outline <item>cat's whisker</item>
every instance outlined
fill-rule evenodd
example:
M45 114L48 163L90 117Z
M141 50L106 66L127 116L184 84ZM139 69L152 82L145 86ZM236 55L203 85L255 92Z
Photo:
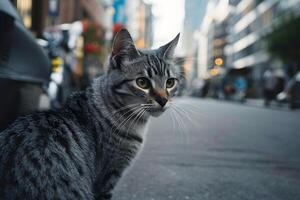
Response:
M126 128L125 131L126 136L130 131L131 125L134 121L139 115L143 110L142 108L140 109L135 113L133 114L135 115L131 115L124 124L123 127Z
M122 115L123 117L130 112L131 112L121 123L116 126L113 127L110 132L109 138L109 142L111 142L113 135L117 132L115 131L119 131L117 133L121 130L118 130L123 126L130 117L136 113L134 112L136 112L140 109L142 108L138 107L135 107L133 108L132 108L123 115ZM118 117L120 118L115 121L119 121L121 117Z
M139 105L138 107L135 107L125 113L127 114L129 112L133 112L130 115L125 118L123 122L116 127L111 131L110 130L109 143L111 143L112 138L115 133L119 133L120 130L119 129L123 126L125 126L128 121L135 113L140 111L142 109ZM114 154L112 152L112 156L110 162L113 162L115 158ZM120 140L119 140L116 145L116 147L120 146L120 145L122 141ZM108 170L108 168L104 170L104 174L106 174ZM116 132L117 130L118 132Z
M115 112L110 113L106 112L110 117L111 119L117 123L119 123L119 120L121 124L122 117L123 119L125 115L140 107L140 104L136 103L137 104L130 104L123 107L114 111ZM114 127L112 127L112 129L110 130L113 130ZM113 131L111 131L109 131L111 132ZM129 110L126 110L127 109Z
M182 109L183 109L187 112L193 113L194 114L198 116L201 115L201 116L205 114L200 112L202 111L199 111L199 109L196 110L196 108L188 107L182 107Z
M186 110L189 109L189 111L197 115L205 116L205 113L202 112L199 107L198 107L194 105L181 102L177 102L176 105L179 106L181 105L181 108Z
M176 109L182 112L183 113L178 112L185 117L195 126L197 126L195 121L191 118L189 114L191 113L189 113L182 107L175 105L177 104L171 104L175 107L173 108Z
M131 108L129 108L129 110L123 112L125 113L119 113L120 117L119 115L118 117L113 115L114 119L116 117L118 118L114 120L118 123L121 123L125 121L126 120L126 116L128 113L132 113L136 110L140 109L142 107L139 105L136 106ZM125 120L124 118L125 116Z
M130 104L119 109L114 111L112 114L113 115L121 112L127 109L134 109L132 108L138 107L141 105L137 103L135 104Z
M207 115L200 110L199 107L197 110L197 107L192 107L184 106L180 108L184 109L187 113L189 113L195 117L195 119L196 117L198 122L202 122L204 118L207 118Z
M174 118L172 109L167 109L170 111L168 117L169 115L169 117L172 122L172 132L175 132L175 127L176 129L175 124L176 122Z
M183 107L180 107L174 104L173 103L174 108L182 112L181 114L179 111L179 113L188 119L193 126L197 127L197 125L196 121L191 118L191 115L194 116L196 115L194 114L198 115L198 113L187 110Z
M112 133L113 134L115 134L115 131L119 131L117 132L118 134L120 130L118 130L125 126L128 121L137 113L143 108L139 107L137 108L135 108L129 111L125 114L123 115L125 115L130 112L131 112L128 117L127 117L116 127Z
M136 116L129 125L127 130L127 134L129 134L129 132L133 126L134 127L136 124L136 122L137 124L139 120L143 115L146 111L146 109L142 109Z
M187 144L189 143L189 136L187 131L187 127L182 118L182 116L185 116L179 111L181 110L179 110L174 107L173 106L173 110L179 115L175 115L173 116L177 116L178 122L178 123L181 127L181 129Z
M133 126L134 126L137 121L138 123L138 121L143 115L147 110L146 111L145 107L144 107L140 109L136 115L131 121L131 124L129 124L128 129L127 127L127 131L125 131L125 135L126 133L125 137L129 136L127 135L130 134L130 131L132 127ZM117 145L117 146L121 146L120 145L122 141L123 140L119 140L119 141ZM127 125L130 121L129 121L124 125Z
M122 115L117 119L115 120L121 120L120 118L124 117L124 116L130 112L134 111L136 109L141 108L141 105L139 104L131 104L129 105L119 109L114 113L111 115L115 116L114 115L123 111L124 113L119 114ZM126 111L124 110L129 109Z
M193 121L190 117L188 111L187 113L184 109L177 105L173 103L171 103L171 106L175 109L180 111L185 115L183 116L189 119L187 120Z
M172 108L170 109L168 110L170 110L170 114L173 121L173 128L174 126L173 131L177 136L178 134L177 130L176 132L176 127L179 128L178 125L178 121L176 117L174 115L176 114L175 111L174 112ZM179 135L180 137L180 132Z
M128 117L123 120L124 121L120 123L118 127L115 128L118 129L119 129L126 126L128 122L129 124L131 119L131 118L135 116L133 115L138 115L140 111L144 109L146 106L144 105L141 106L141 105L136 109L132 111L131 109L132 112ZM113 134L116 132L114 131L112 134Z
M178 117L177 111L176 113L175 110L173 107L170 107L170 111L171 109L173 114L175 120L176 120L177 123L176 124L179 131L178 134L179 132L179 136L183 135L182 134L182 128L184 127L182 127L180 119ZM175 131L176 133L178 132L176 131Z
M147 110L147 108L149 108L153 105L151 104L143 104L143 108L141 112L136 115L138 116L134 119L132 121L131 125L129 125L128 132L130 130L132 125L134 126L134 123L138 122L138 121L144 114Z
M114 127L110 132L110 137L109 142L111 142L112 137L114 134L118 134L123 128L133 123L135 119L136 118L140 116L143 111L144 108L153 105L151 104L130 104L130 105L123 107L119 109L114 113L125 111L123 110L130 109L121 115L116 121L118 121L122 120L121 123ZM129 132L131 127L126 129L125 131L126 137ZM119 140L116 145L116 146L120 146L120 145L122 142L122 140ZM114 156L110 159L114 160ZM127 117L125 117L127 114L130 113ZM124 120L124 116L125 118Z
M181 136L181 140L179 141L183 141L183 139L186 140L186 134L185 130L186 130L183 123L181 118L177 111L174 109L173 108L175 118L177 119L177 122L179 130L179 135Z

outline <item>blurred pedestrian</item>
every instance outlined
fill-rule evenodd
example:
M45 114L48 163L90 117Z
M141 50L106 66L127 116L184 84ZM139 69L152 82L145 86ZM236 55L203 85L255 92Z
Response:
M204 79L204 84L202 88L201 95L202 98L207 96L208 94L209 89L210 85L209 79Z
M246 78L243 76L238 76L235 80L234 85L236 93L236 96L237 100L238 100L243 103L245 101L247 90L248 84Z
M275 74L273 69L271 68L270 68L266 70L263 76L264 86L264 104L265 106L269 106L272 100L274 100L276 96L277 92L278 80Z

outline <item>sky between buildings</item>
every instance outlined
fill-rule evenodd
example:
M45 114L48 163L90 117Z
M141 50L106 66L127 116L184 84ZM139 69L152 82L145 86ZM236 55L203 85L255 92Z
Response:
M154 43L153 47L157 47L164 44L168 42L176 36L182 29L184 17L185 9L184 11L185 0L149 0L153 5L154 25Z
M148 2L153 4L154 24L154 43L153 47L157 47L164 44L168 42L172 39L180 32L181 36L177 53L180 54L190 54L189 50L194 49L192 48L193 38L193 34L195 30L199 29L204 15L206 6L207 4L207 0L148 0Z

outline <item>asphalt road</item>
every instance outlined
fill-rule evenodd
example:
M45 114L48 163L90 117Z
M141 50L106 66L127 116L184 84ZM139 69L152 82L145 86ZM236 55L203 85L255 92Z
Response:
M267 109L209 100L191 99L186 99L175 100L181 111L176 117L180 121L175 123L170 111L159 118L151 122L145 146L142 152L122 178L114 192L114 200L187 200L300 200L300 112L293 112Z

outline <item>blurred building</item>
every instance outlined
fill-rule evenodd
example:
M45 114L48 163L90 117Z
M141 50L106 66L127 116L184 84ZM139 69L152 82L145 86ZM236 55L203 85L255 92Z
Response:
M194 35L196 30L198 30L204 16L207 3L207 1L205 0L187 0L189 1L185 1L185 13L184 17L183 28L181 36L181 48L179 52L179 55L187 56L192 55L195 51L196 47L195 42L194 44L195 39Z
M300 0L288 0L284 1L274 0L211 0L208 4L203 22L201 26L198 38L199 43L198 46L199 50L198 55L198 76L202 78L219 79L233 79L239 76L243 76L248 80L249 92L248 96L253 97L261 96L262 92L262 82L263 74L267 68L282 68L282 64L269 56L265 49L263 37L272 30L272 26L277 23L279 16L285 11L294 12L299 12Z
M227 31L229 12L229 0L212 0L208 2L208 3L203 21L200 27L200 30L197 36L198 38L198 53L197 57L198 63L198 77L202 78L206 78L210 75L210 71L214 68L220 68L224 66L226 60L226 56L224 52L224 48L227 43ZM218 75L217 71L213 69L213 75Z
M190 58L194 58L198 51L197 44L195 41L197 41L196 36L195 36L204 16L205 12L205 9L208 1L206 0L187 0L189 1L185 1L185 12L182 31L181 36L180 44L179 45L180 47L178 51L178 56L185 58L187 58L185 63L184 64L184 68L187 78L191 80L197 77L198 71L197 64L197 60L192 59Z
M141 9L141 17L140 28L141 38L143 38L144 42L142 48L150 48L153 44L153 24L153 20L152 5L148 3L143 2Z
M212 96L218 96L220 88L221 82L221 75L224 71L225 67L226 57L224 50L224 48L227 44L227 39L228 31L227 31L229 12L229 0L210 0L206 8L205 15L199 31L197 35L198 41L198 51L197 58L198 72L197 74L200 79L210 79L210 93L212 93Z
M138 48L149 48L152 46L153 42L153 20L152 5L146 1L140 0L127 0L126 3L126 19L124 22L124 26L128 29Z
M120 28L127 27L133 38L139 48L144 48L152 46L153 38L153 28L152 24L153 20L152 9L152 5L143 0L60 0L9 0L15 5L21 16L24 22L25 26L33 32L35 36L42 37L43 31L57 31L58 27L55 25L68 24L77 21L81 21L83 25L84 49L84 60L88 60L86 65L96 67L88 67L93 69L100 65L103 72L103 65L106 61L110 50L111 41L114 35ZM85 47L90 47L94 44L97 44L101 50L101 53L94 59L90 59L88 55L93 53L86 52L85 49L92 49ZM96 60L100 57L101 62L91 62L90 60ZM94 72L90 74L100 74ZM94 37L94 35L98 36L100 37Z
M282 68L282 64L278 61L269 56L265 49L263 37L272 30L272 26L277 22L279 16L286 10L290 12L299 10L300 6L300 0L287 0L283 1L275 0L240 0L231 2L231 15L228 21L229 28L228 43L226 47L226 54L227 58L226 65L229 71L235 74L243 74L248 80L250 84L249 96L256 97L261 96L262 92L262 84L263 74L267 68Z
M107 10L109 10L108 1L102 0L91 0L87 1L83 0L66 0L62 1L56 0L10 0L16 7L20 14L23 19L24 23L27 28L31 29L34 34L40 35L47 26L73 22L84 18L88 18L93 20L103 27L108 28L107 19Z

